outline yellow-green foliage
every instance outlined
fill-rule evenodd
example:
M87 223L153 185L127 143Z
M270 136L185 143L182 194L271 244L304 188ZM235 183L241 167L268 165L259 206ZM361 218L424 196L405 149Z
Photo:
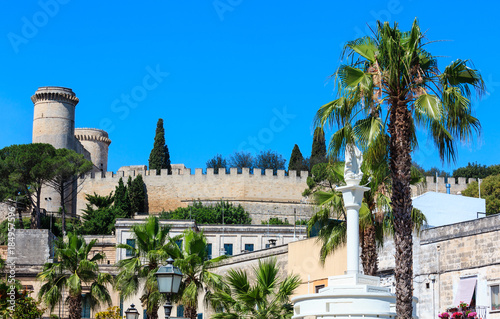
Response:
M116 306L108 308L106 311L96 313L95 318L96 319L119 319L123 318L120 315L120 308Z

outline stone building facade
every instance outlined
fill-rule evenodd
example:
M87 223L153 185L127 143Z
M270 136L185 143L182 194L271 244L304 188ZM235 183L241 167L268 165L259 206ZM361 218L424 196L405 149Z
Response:
M500 243L500 215L490 216L454 224L427 229L421 232L420 236L414 236L413 256L414 280L414 295L419 298L418 309L418 316L422 319L437 318L437 314L442 312L460 301L471 302L467 300L456 300L465 289L469 289L469 293L474 301L477 311L482 319L500 318L500 298L498 290L500 283ZM389 239L379 251L379 267L385 286L394 287L394 243ZM464 279L472 279L475 283L473 291L463 285Z

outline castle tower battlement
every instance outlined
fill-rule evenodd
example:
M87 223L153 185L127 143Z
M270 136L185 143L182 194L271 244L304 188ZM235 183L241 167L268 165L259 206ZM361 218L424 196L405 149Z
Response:
M92 128L76 128L75 131L75 137L81 144L90 154L90 159L94 165L94 172L107 172L108 153L109 145L112 143L108 136L108 133L103 130Z
M47 143L52 145L56 148L65 148L75 150L75 140L74 136L75 122L75 108L79 101L74 92L68 88L52 86L40 87L31 98L34 105L33 131L32 140L33 143Z

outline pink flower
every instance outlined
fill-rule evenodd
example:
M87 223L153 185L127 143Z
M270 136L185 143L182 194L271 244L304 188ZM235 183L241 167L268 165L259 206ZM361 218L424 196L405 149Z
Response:
M468 315L469 318L475 318L477 315L477 313L475 312L470 312Z
M456 312L452 314L451 318L454 319L462 319L463 317L463 313L461 312Z
M449 318L450 315L446 312L444 312L438 315L439 318L447 318L445 319Z

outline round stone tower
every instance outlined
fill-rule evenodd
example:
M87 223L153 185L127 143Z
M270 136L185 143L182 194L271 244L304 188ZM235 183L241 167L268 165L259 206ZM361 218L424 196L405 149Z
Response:
M75 131L75 137L90 154L90 159L94 165L94 171L101 172L99 171L106 172L107 170L108 154L108 149L111 142L108 136L108 133L102 130L93 128L76 128Z
M56 148L65 148L75 150L75 139L74 135L75 123L75 108L79 101L74 92L68 88L52 86L40 87L31 98L34 105L33 136L32 143L47 143L52 145Z

